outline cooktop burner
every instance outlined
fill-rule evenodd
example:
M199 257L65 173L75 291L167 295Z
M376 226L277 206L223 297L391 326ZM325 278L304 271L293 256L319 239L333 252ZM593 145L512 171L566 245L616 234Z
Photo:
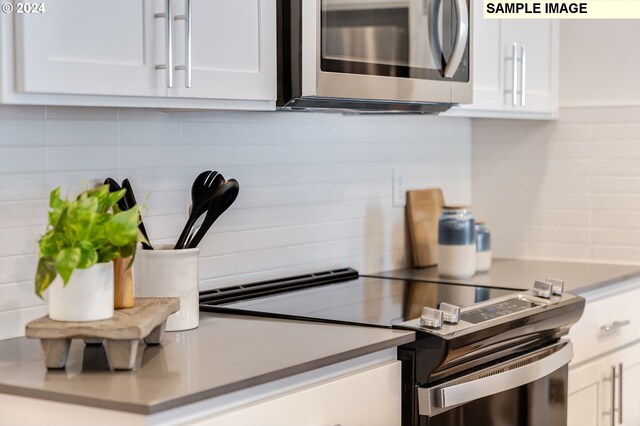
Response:
M389 327L420 317L423 307L437 308L441 302L446 302L463 308L481 302L507 295L514 291L475 286L433 283L383 278L361 277L352 269L334 271L223 289L202 292L200 297L201 311L222 312L272 317L301 319L340 323ZM480 312L471 311L462 318L469 322L478 322L483 318L499 313L511 307L503 305Z

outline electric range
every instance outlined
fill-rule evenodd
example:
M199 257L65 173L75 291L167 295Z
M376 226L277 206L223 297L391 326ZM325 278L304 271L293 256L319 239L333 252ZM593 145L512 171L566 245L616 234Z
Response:
M398 357L402 362L402 425L443 425L496 424L495 409L487 409L507 402L508 412L498 414L520 425L561 425L566 423L566 387L567 365L573 353L570 342L561 338L580 317L584 308L584 299L562 292L562 283L556 280L536 282L533 290L516 292L498 288L362 276L352 269L348 268L200 292L200 311L412 330L416 332L416 341L398 348ZM556 400L536 399L532 394L556 395Z

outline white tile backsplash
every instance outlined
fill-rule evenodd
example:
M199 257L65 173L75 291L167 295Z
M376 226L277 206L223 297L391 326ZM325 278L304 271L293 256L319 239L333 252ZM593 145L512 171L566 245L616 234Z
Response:
M500 256L633 263L640 263L640 107L585 107L581 108L560 108L560 120L547 122L503 120L476 120L473 124L473 202L477 215L486 219L490 228L494 228L494 255ZM525 195L525 205L513 201L520 195ZM518 167L526 160L526 168Z
M138 201L146 205L145 223L154 244L175 242L186 219L192 180L203 170L212 168L239 180L242 189L235 205L219 219L201 244L200 279L204 289L346 266L369 272L403 266L408 262L403 209L392 208L392 168L402 168L408 188L443 187L447 203L469 203L471 199L471 120L422 116L346 116L335 114L226 112L174 113L137 109L0 106L0 339L23 335L25 322L46 313L46 305L32 293L37 253L37 239L45 227L48 193L59 185L69 196L108 176L131 179Z

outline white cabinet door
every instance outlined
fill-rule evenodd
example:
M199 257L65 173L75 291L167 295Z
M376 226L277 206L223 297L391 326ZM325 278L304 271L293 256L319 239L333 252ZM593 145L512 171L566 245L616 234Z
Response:
M602 361L594 361L576 369L571 369L569 373L568 398L568 426L596 426L600 425L601 402L603 390L603 384L601 376L601 371L603 367Z
M399 426L401 421L401 368L400 361L392 361L384 365L357 372L298 390L219 415L202 419L189 424L193 426L241 426L250 425L273 426L328 426L332 425L379 426Z
M16 91L24 93L45 93L122 96L166 96L165 71L155 69L156 64L164 63L164 31L163 20L154 17L155 13L163 11L164 2L160 0L57 0L45 3L46 11L41 14L16 14L14 24L16 71Z
M557 116L559 68L558 54L559 50L558 22L546 20L503 20L483 19L481 5L474 7L473 34L474 39L473 72L473 103L452 109L444 115L475 117L517 118L530 118L547 119ZM514 44L515 46L515 68L514 65Z
M180 69L175 71L175 87L168 92L170 97L191 98L262 100L276 100L276 0L191 0L191 56L192 78L191 88L187 88L185 79L186 71L186 54L188 46L186 37L188 30L185 20L177 20L175 24L174 38L175 64ZM187 15L187 0L172 0L175 16Z
M622 411L621 415L618 419L621 425L634 426L640 425L640 343L626 350L625 349L623 356L619 357L622 364L623 374L622 378L621 401L619 407Z
M556 111L558 95L557 88L558 81L557 44L557 24L549 20L504 20L501 24L501 37L506 60L503 62L505 70L505 90L503 94L503 101L506 109L516 112L521 111L546 113ZM516 104L514 107L512 94L513 82L513 47L515 43L516 49Z

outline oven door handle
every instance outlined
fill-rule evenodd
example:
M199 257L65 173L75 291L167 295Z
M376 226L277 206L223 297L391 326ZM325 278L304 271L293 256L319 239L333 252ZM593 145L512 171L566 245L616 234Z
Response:
M570 341L563 341L551 346L480 371L433 388L419 388L419 410L421 415L435 415L455 407L478 399L522 386L542 378L550 374L569 363L573 355L573 349Z

